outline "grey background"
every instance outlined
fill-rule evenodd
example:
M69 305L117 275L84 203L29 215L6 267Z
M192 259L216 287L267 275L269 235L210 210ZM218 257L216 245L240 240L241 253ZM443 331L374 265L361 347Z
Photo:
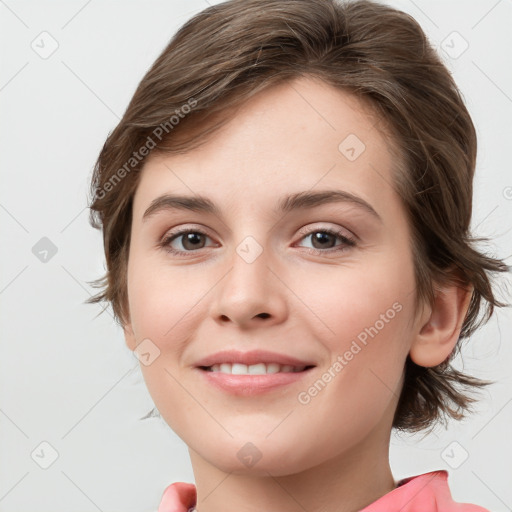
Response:
M94 162L109 131L118 123L140 79L180 25L208 4L204 1L28 1L0 0L1 75L0 79L1 149L0 227L2 231L0 289L1 313L0 379L0 512L156 511L164 487L176 480L194 482L186 447L159 417L138 421L154 407L142 379L137 359L125 346L121 330L113 323L110 310L97 317L102 308L82 303L94 290L86 283L104 273L101 235L88 225L87 190ZM475 234L494 238L489 250L502 258L511 255L512 179L509 162L512 103L511 32L512 6L511 0L445 1L405 0L387 2L414 15L442 54L461 89L479 132L479 156L475 182L473 226ZM475 415L463 423L451 422L447 431L440 427L431 436L392 436L391 466L397 479L441 468L449 469L449 483L455 500L476 503L498 512L512 510L512 457L511 310L498 310L492 320L473 338L456 364L477 376L499 381L486 391Z

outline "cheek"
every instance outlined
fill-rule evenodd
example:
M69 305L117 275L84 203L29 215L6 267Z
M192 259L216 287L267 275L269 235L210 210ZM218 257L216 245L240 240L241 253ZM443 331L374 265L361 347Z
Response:
M317 389L305 390L304 402L310 401L316 415L328 411L336 417L340 414L340 422L346 411L357 411L361 419L366 418L360 425L374 423L370 416L382 414L388 405L399 395L403 370L412 334L409 323L412 313L415 287L412 264L406 260L396 263L382 254L382 258L374 258L371 265L332 269L324 274L320 273L303 282L303 287L297 294L305 294L309 288L307 307L316 314L307 313L308 325L314 329L313 335L323 346L330 359L327 370L318 386L322 391L315 395ZM337 404L334 410L331 404Z
M185 267L166 268L161 262L151 262L151 258L144 259L135 254L129 264L128 271L128 291L132 324L135 333L138 338L149 338L163 350L167 341L181 339L181 335L188 332L202 310L201 299L205 297L214 284L212 277L198 270L193 270L191 266Z
M148 391L162 416L172 429L185 440L192 425L187 424L187 411L194 408L194 402L187 391L188 386L183 387L180 360L182 353L199 322L199 317L204 316L204 304L200 301L208 291L208 284L202 283L193 273L184 267L171 269L163 267L161 262L148 263L149 258L138 257L135 253L128 266L128 289L132 326L137 342L148 339L158 347L159 355L148 365L141 364L141 369ZM201 413L194 409L192 418Z
M358 339L362 342L369 339L395 337L391 334L402 334L411 310L414 288L414 277L411 265L406 261L394 264L383 254L368 260L368 264L350 264L320 269L314 273L306 273L294 283L294 291L304 301L296 301L298 309L304 310L302 316L309 325L315 329L316 337L328 344L331 352L347 349L351 340ZM393 348L388 344L387 349Z
M351 439L355 442L363 437L386 415L390 423L400 393L404 365L410 339L409 318L412 313L411 272L407 267L400 271L375 265L362 271L341 272L325 281L330 291L327 297L318 291L323 287L322 279L315 281L318 285L308 304L322 319L315 336L325 347L330 357L324 372L313 381L306 383L298 400L300 404L297 417L305 419L302 429L312 427L308 435L313 436L318 425L322 424L322 434L331 439L338 439L340 449L346 439ZM315 418L314 422L306 421L307 418ZM279 441L285 442L285 437Z

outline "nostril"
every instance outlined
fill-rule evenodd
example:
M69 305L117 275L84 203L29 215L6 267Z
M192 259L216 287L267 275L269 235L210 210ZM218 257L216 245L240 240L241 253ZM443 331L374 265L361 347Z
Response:
M256 315L262 318L268 318L270 315L267 313L262 313L258 315Z

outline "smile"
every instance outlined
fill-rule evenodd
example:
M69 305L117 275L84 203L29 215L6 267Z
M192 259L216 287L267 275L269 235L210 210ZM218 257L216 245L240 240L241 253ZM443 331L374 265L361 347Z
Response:
M301 366L283 365L276 363L258 363L249 365L238 363L223 363L210 366L205 366L201 367L202 370L216 373L220 373L236 375L262 375L280 373L296 373L304 371L307 369L312 368L312 366Z
M196 369L209 389L215 389L224 393L241 397L248 397L260 395L290 386L296 385L314 371L315 366L302 366L282 365L275 363L259 363L248 365L237 363L221 363L210 366L201 366Z

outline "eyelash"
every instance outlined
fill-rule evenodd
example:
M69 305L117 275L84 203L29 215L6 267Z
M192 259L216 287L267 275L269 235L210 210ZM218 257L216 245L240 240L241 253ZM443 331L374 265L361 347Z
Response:
M315 233L324 233L339 238L343 243L340 248L331 248L324 250L322 249L306 248L309 253L315 253L319 252L323 253L342 252L356 245L355 239L351 237L348 237L340 231L335 229L323 228L321 229L316 229L303 231L299 232L302 236L301 240L306 237ZM200 229L187 229L176 232L172 232L165 236L158 245L167 252L177 256L187 256L199 250L185 251L178 250L170 248L170 243L181 236L191 233L200 234L209 237L207 233Z

